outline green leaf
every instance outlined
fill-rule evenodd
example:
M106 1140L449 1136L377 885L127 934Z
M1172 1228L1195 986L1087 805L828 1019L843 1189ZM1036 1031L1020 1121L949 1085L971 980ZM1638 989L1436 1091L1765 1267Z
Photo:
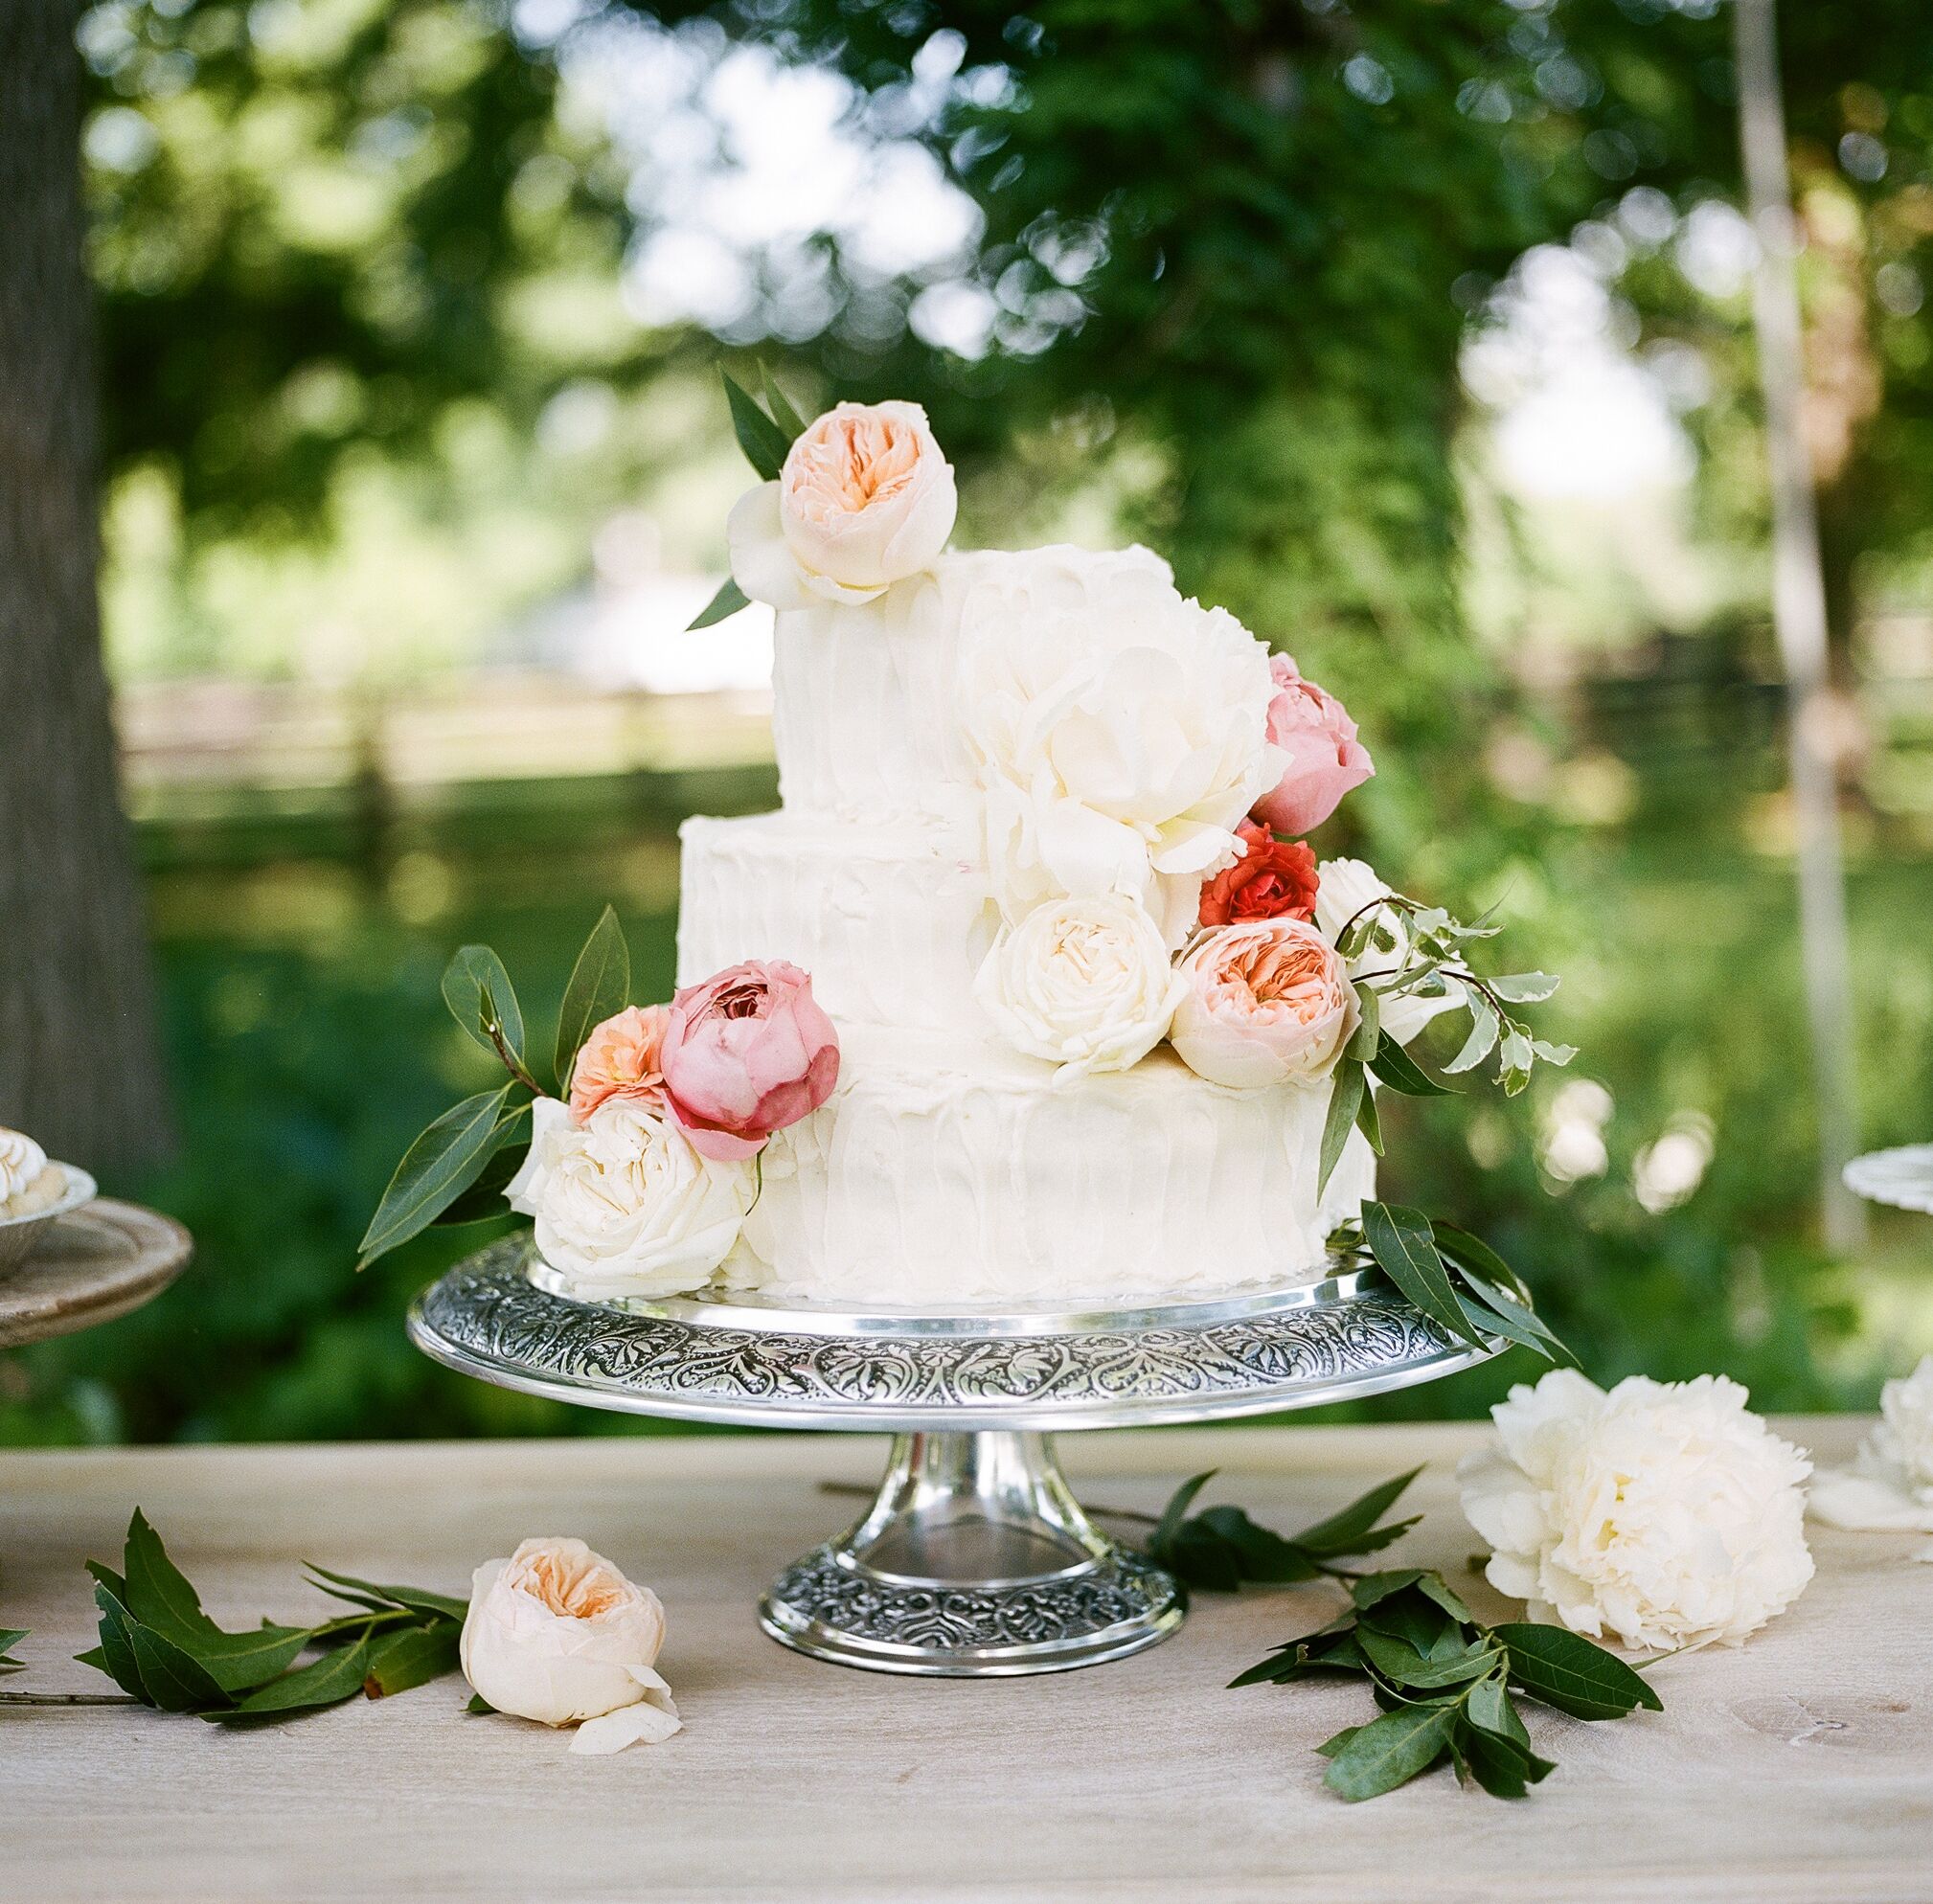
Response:
M497 1037L521 1063L523 1057L524 1029L520 1009L509 975L497 954L486 945L466 945L452 957L443 975L442 989L446 1005L461 1027L486 1051L497 1054Z
M1384 1148L1380 1129L1379 1117L1374 1090L1367 1087L1367 1080L1358 1101L1355 1122L1376 1155L1382 1156Z
M205 1637L226 1637L204 1611L195 1590L170 1558L157 1533L137 1506L131 1517L125 1547L125 1604L136 1620L186 1645Z
M311 1664L292 1669L253 1691L221 1718L239 1720L278 1716L339 1703L361 1690L369 1672L373 1643L366 1638L330 1652Z
M457 1668L462 1626L446 1620L395 1633L373 1644L364 1689L374 1697L390 1696L434 1680Z
M761 374L767 409L778 427L786 437L788 445L807 430L807 424L776 383L768 367L761 363Z
M1500 1027L1496 1009L1479 994L1472 991L1467 994L1472 1025L1467 1039L1455 1057L1442 1067L1445 1074L1453 1075L1471 1070L1483 1061L1496 1042Z
M1205 1530L1217 1538L1234 1560L1238 1583L1294 1584L1318 1577L1322 1569L1300 1546L1257 1524L1239 1507L1219 1506L1207 1510L1188 1526Z
M1574 1716L1589 1720L1622 1717L1639 1706L1661 1711L1663 1703L1649 1683L1628 1666L1583 1636L1557 1626L1515 1621L1491 1629L1510 1651L1510 1679L1534 1697Z
M628 944L614 909L607 904L578 956L563 996L554 1055L558 1096L568 1097L576 1056L590 1032L600 1024L624 1009L628 1002L631 971Z
M1320 1143L1318 1185L1318 1198L1322 1194L1354 1125L1358 1105L1365 1092L1365 1075L1363 1065L1345 1056L1332 1074L1331 1092Z
M1414 1583L1416 1589L1457 1621L1467 1625L1477 1625L1476 1617L1463 1599L1448 1585L1440 1572L1432 1570L1421 1573Z
M1388 1792L1430 1768L1444 1753L1457 1719L1454 1706L1418 1705L1386 1714L1353 1733L1332 1759L1325 1775L1325 1783L1346 1801L1358 1802Z
M1407 1207L1372 1202L1363 1204L1361 1217L1366 1239L1378 1264L1406 1299L1453 1339L1462 1339L1482 1349L1489 1345L1469 1321L1432 1241L1429 1221L1421 1213Z
M127 1630L143 1685L150 1702L164 1711L197 1713L229 1709L232 1701L207 1667L182 1647L147 1626L134 1621Z
M1360 1553L1376 1550L1363 1544L1384 1513L1399 1498L1421 1471L1420 1466L1376 1485L1333 1514L1292 1536L1297 1547L1322 1557Z
M1566 1350L1538 1320L1501 1292L1492 1291L1460 1269L1459 1276L1465 1286L1458 1295L1474 1327L1527 1348L1552 1362Z
M1528 972L1489 979L1485 982L1495 996L1511 1003L1535 1003L1548 999L1558 987L1561 980L1556 975L1540 972Z
M0 1672L8 1672L24 1669L25 1663L10 1657L11 1648L30 1634L31 1629L0 1629Z
M1365 1656L1382 1677L1403 1689L1434 1689L1483 1677L1493 1669L1497 1662L1497 1650L1483 1641L1437 1660L1418 1653L1410 1644L1364 1624L1358 1632L1357 1643Z
M1404 1048L1383 1031L1369 1066L1381 1082L1401 1095L1419 1097L1456 1095L1453 1090L1429 1077L1408 1054Z
M525 1160L529 1145L531 1107L526 1103L500 1120L490 1151L473 1184L460 1194L433 1220L433 1227L451 1227L499 1217L509 1213L505 1191Z
M1355 988L1360 1016L1359 1022L1346 1048L1347 1056L1366 1065L1376 1054L1380 1037L1378 995L1374 988L1365 986Z
M1528 1753L1530 1740L1502 1677L1491 1677L1479 1682L1466 1696L1465 1705L1467 1716L1472 1725L1515 1744Z
M781 474L792 439L760 408L755 398L727 373L722 374L735 431L740 448L762 481L775 481Z
M327 1592L358 1604L400 1607L422 1616L462 1622L467 1616L469 1600L412 1586L375 1583L322 1568L313 1563L304 1563Z
M750 605L750 601L735 579L728 577L708 603L687 626L686 632L696 631L717 623Z
M95 1598L100 1613L100 1667L124 1690L149 1707L157 1703L147 1691L132 1643L133 1621L124 1603L110 1585L97 1578Z
M1457 1729L1453 1746L1482 1787L1492 1796L1508 1799L1524 1798L1531 1783L1538 1782L1556 1768L1554 1763L1503 1737L1467 1723Z
M513 1085L507 1084L492 1092L476 1094L442 1115L416 1139L400 1162L359 1245L358 1270L421 1232L475 1181L489 1157L498 1123Z
M497 1710L479 1694L473 1692L465 1709L467 1713L479 1715L495 1713Z
M1363 1729L1358 1726L1345 1727L1314 1748L1320 1755L1332 1758Z

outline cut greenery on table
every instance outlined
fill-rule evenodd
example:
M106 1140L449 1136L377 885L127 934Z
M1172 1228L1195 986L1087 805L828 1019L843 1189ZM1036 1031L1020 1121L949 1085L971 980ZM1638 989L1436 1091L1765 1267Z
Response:
M457 1225L505 1213L504 1191L522 1161L531 1137L531 1101L542 1095L567 1096L579 1050L595 1027L629 1004L631 966L628 945L613 909L606 905L576 962L564 994L551 1055L554 1095L533 1072L521 1005L501 958L488 946L465 946L452 958L443 977L443 995L457 1022L474 1041L500 1059L510 1077L502 1086L468 1097L434 1121L409 1146L387 1188L359 1245L359 1269L433 1225Z
M1339 1732L1316 1749L1331 1759L1324 1781L1343 1799L1356 1801L1381 1795L1443 1762L1496 1797L1521 1797L1555 1767L1534 1750L1515 1703L1519 1694L1585 1721L1621 1717L1641 1707L1661 1711L1659 1696L1635 1669L1594 1643L1562 1627L1518 1622L1485 1627L1437 1571L1416 1568L1361 1574L1336 1564L1340 1558L1376 1553L1412 1528L1417 1520L1382 1521L1416 1475L1414 1470L1377 1485L1330 1518L1290 1536L1279 1536L1232 1505L1187 1511L1213 1473L1195 1476L1176 1490L1147 1542L1148 1554L1190 1587L1235 1592L1243 1584L1295 1584L1328 1576L1348 1588L1351 1604L1330 1623L1284 1644L1231 1683L1236 1689L1336 1674L1366 1679L1381 1716Z
M356 1610L299 1628L267 1622L242 1632L225 1632L203 1611L197 1592L170 1559L158 1535L137 1507L129 1526L121 1573L92 1561L101 1644L78 1658L108 1675L132 1698L152 1708L233 1723L267 1722L339 1703L362 1692L372 1698L395 1694L455 1670L467 1600L408 1586L378 1585L308 1564L312 1584Z
M28 1629L0 1629L0 1675L24 1669L25 1663L11 1657L11 1647L28 1636Z

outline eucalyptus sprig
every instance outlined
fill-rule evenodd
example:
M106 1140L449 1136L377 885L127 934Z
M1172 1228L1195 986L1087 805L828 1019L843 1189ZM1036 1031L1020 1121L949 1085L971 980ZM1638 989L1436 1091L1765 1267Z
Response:
M1339 1731L1316 1749L1330 1759L1324 1782L1341 1797L1353 1802L1380 1795L1447 1760L1461 1780L1505 1798L1522 1797L1556 1767L1535 1751L1512 1695L1520 1694L1583 1720L1622 1717L1640 1707L1663 1710L1657 1693L1635 1669L1585 1638L1560 1627L1519 1622L1486 1627L1435 1570L1406 1569L1362 1575L1351 1584L1349 1608L1326 1625L1283 1644L1230 1683L1233 1688L1289 1683L1323 1673L1366 1679L1382 1716Z
M1393 892L1371 900L1350 917L1336 935L1337 952L1352 967L1370 953L1387 954L1392 963L1354 975L1360 1021L1332 1074L1331 1094L1320 1145L1318 1190L1325 1189L1352 1129L1360 1129L1377 1156L1383 1147L1372 1078L1402 1096L1452 1095L1452 1088L1432 1077L1381 1026L1386 1002L1404 998L1457 999L1470 1014L1470 1031L1456 1055L1442 1068L1446 1076L1471 1071L1496 1050L1499 1080L1508 1096L1523 1091L1536 1060L1562 1066L1576 1056L1576 1048L1537 1039L1511 1008L1550 998L1560 982L1555 975L1533 971L1484 978L1471 968L1465 954L1469 941L1494 937L1500 929L1484 917L1467 925L1440 907L1428 907Z
M309 1565L310 1584L357 1610L303 1628L269 1623L240 1633L223 1630L203 1611L197 1591L169 1557L158 1534L137 1507L128 1528L121 1572L91 1561L101 1643L77 1658L110 1677L129 1697L150 1708L233 1723L262 1722L340 1703L361 1692L372 1699L400 1692L455 1670L467 1600L414 1587L380 1585Z
M765 401L764 407L727 373L721 373L737 442L762 483L778 479L793 442L806 430L806 422L762 365L761 375ZM749 598L729 576L711 601L688 626L687 633L715 624L749 605Z
M530 1136L532 1101L547 1093L528 1055L525 1019L514 986L499 956L489 946L470 945L457 951L442 977L443 997L459 1025L479 1045L498 1058L508 1074L507 1083L466 1099L426 1126L404 1153L360 1242L358 1270L432 1225L456 1225L503 1213L503 1190L522 1163ZM578 1053L592 1030L629 1003L630 960L627 942L613 909L607 904L576 961L561 1005L553 1053L554 1092L566 1096Z

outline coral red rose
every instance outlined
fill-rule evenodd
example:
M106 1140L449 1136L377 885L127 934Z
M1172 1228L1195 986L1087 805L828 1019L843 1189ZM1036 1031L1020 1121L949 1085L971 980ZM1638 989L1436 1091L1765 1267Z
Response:
M665 1027L660 1058L665 1095L674 1120L700 1154L719 1161L755 1155L773 1131L799 1121L827 1101L838 1079L839 1051L834 1026L813 998L808 975L787 962L744 962L675 995Z
M1245 849L1243 857L1215 876L1202 888L1197 923L1208 928L1242 920L1288 918L1306 920L1313 917L1318 888L1317 862L1312 849L1305 842L1279 842L1264 827L1246 820L1237 828L1237 837Z

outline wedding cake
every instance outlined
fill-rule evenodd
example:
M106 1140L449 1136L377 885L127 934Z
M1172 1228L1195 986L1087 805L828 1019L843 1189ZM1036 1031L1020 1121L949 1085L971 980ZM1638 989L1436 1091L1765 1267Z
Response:
M730 525L737 585L775 607L774 720L782 810L747 819L693 818L684 825L678 963L681 986L751 960L798 966L838 1033L838 1081L824 1103L763 1145L760 1190L719 1280L798 1303L902 1307L1118 1305L1321 1276L1329 1234L1373 1191L1375 1158L1356 1131L1321 1179L1334 1063L1360 1025L1359 1002L1332 937L1383 890L1357 861L1321 868L1300 841L1372 767L1343 710L1228 615L1182 597L1166 563L1146 549L944 553L954 516L953 475L916 407L841 405L792 441L779 477L748 494ZM1408 1036L1432 1008L1409 999Z

